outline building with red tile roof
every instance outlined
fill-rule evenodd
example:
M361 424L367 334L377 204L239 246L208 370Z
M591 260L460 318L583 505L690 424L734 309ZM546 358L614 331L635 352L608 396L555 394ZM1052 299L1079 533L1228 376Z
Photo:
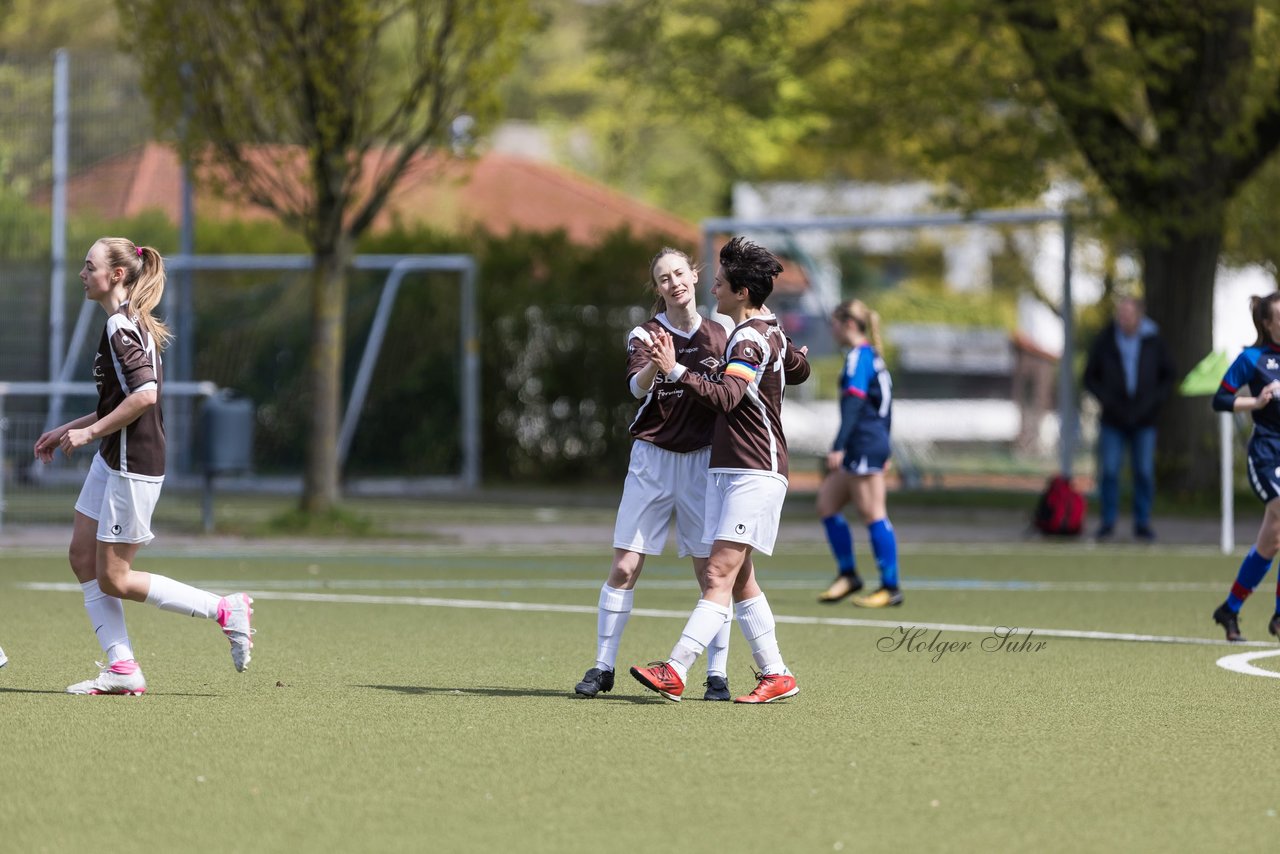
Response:
M564 230L574 242L590 243L626 225L636 234L658 234L694 252L700 244L698 226L566 169L548 163L500 153L489 153L466 159L437 154L416 159L409 168L372 226L375 233L399 225L423 225L452 234L478 227L499 235L515 230L538 231ZM106 220L127 218L156 209L176 223L180 218L181 164L173 147L153 141L87 168L69 178L68 203L70 214L91 213ZM261 207L218 194L215 170L202 166L196 197L196 217L251 220L274 218L273 214ZM261 156L282 170L300 170L301 150L263 147ZM376 175L383 152L369 152L364 163L366 176ZM49 192L45 187L35 201L48 204Z

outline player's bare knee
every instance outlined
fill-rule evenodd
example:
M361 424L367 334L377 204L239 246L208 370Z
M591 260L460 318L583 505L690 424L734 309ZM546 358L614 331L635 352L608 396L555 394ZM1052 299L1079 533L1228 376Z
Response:
M735 602L742 602L760 596L763 592L756 581L753 575L749 577L744 577L740 576L734 584L733 593L733 598Z
M719 563L713 560L708 563L704 587L709 591L714 590L731 590L737 574L737 566L727 563Z
M610 585L618 589L631 589L635 584L641 571L637 564L624 564L620 563L614 565L609 580Z
M81 579L92 578L95 572L96 550L91 544L88 548L74 540L68 550L68 560L74 574Z
M123 599L126 595L126 591L125 576L120 576L109 573L100 573L98 577L99 586L100 590L110 596Z

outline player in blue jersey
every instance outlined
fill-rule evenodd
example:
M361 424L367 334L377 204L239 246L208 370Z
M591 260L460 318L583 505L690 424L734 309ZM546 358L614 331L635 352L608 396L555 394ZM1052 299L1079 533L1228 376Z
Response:
M1213 408L1218 411L1252 412L1254 429L1248 445L1247 468L1251 485L1265 507L1263 520L1255 543L1244 559L1225 602L1214 611L1212 619L1224 628L1227 641L1240 642L1245 640L1239 629L1238 616L1243 603L1268 572L1272 560L1280 549L1280 502L1275 501L1280 492L1280 378L1280 292L1263 297L1250 297L1250 308L1257 334L1256 343L1244 350L1227 371L1213 400ZM1280 591L1278 587L1276 610L1268 625L1269 633L1280 638Z
M864 586L856 570L852 532L841 510L852 500L868 532L881 577L881 588L867 596L853 598L856 606L877 608L901 605L904 599L899 586L896 535L887 515L884 474L890 455L892 384L882 356L878 315L857 299L842 303L833 314L830 327L838 344L849 349L840 379L841 426L826 460L827 472L818 494L817 509L838 567L838 575L827 590L819 596L819 602L835 603L859 591Z

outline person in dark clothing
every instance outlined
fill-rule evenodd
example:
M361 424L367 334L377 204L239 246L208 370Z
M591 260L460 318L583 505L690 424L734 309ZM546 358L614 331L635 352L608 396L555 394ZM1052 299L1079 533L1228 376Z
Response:
M1129 452L1133 485L1133 528L1136 539L1152 542L1151 512L1154 495L1154 456L1156 440L1156 420L1174 385L1175 371L1171 358L1155 323L1145 316L1143 302L1127 296L1117 302L1113 321L1102 330L1092 344L1084 374L1084 387L1099 400L1102 409L1098 446L1098 473L1101 520L1096 536L1101 539L1113 534L1118 512L1119 474L1126 448Z

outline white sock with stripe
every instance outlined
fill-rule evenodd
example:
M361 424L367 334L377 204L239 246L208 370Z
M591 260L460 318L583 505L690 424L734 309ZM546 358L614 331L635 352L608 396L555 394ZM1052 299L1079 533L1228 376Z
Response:
M127 632L122 601L101 591L97 579L81 584L84 600L84 605L100 645L107 659L107 665L135 658Z
M606 583L601 588L598 605L598 644L596 664L597 669L614 671L620 640L633 607L634 589L623 590L611 587Z
M751 648L753 657L764 675L785 674L787 670L781 656L776 636L776 623L770 607L765 596L762 594L756 597L737 603L735 608L738 621Z
M700 599L684 628L680 639L673 649L669 662L686 684L688 671L697 658L715 638L731 617L732 612L729 608L704 599Z
M727 678L727 665L729 645L733 623L732 616L729 616L715 636L706 648L707 662L707 676L716 675Z
M150 587L145 602L164 610L194 617L213 619L217 618L218 604L221 597L164 576L152 573L150 577Z

